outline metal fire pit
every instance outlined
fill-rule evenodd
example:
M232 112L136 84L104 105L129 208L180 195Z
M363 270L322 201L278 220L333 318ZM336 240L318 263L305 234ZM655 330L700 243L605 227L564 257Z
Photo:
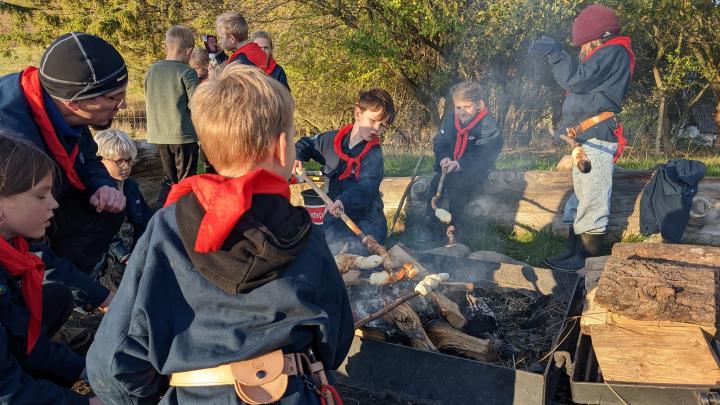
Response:
M452 356L436 352L425 351L396 344L372 341L355 337L348 356L335 375L339 383L355 388L386 394L400 399L426 404L518 404L529 405L550 403L561 373L551 355L542 374L505 367L501 365ZM437 255L417 254L418 261L433 272L448 272L452 281L474 282L477 287L508 289L520 289L555 295L569 302L563 326L553 339L553 347L558 351L570 352L575 346L578 334L577 322L568 319L581 313L581 292L578 287L579 278L576 274L527 267L508 270L495 263Z
M570 383L573 402L588 404L603 404L622 405L626 403L636 405L675 405L688 404L707 405L720 404L720 386L684 386L620 383L605 383L598 371L598 364L592 352L591 336L581 335L573 358L575 362L567 364L568 374L571 378Z

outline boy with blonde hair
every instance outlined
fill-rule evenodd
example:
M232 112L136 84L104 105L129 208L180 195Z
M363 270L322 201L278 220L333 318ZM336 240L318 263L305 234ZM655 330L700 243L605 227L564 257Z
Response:
M241 14L234 12L227 12L218 16L216 20L216 28L219 44L222 49L230 51L231 55L228 58L224 53L220 52L215 56L216 63L226 65L235 62L247 65L255 66L263 70L267 68L268 59L264 51L255 43L248 39L248 25L245 19Z
M354 329L347 293L321 232L312 226L308 211L290 204L288 182L295 157L293 141L293 100L285 87L256 68L234 63L199 87L192 100L193 120L208 159L219 173L189 177L173 187L166 206L153 217L128 266L112 310L104 318L87 357L88 374L94 390L106 403L138 403L163 398L163 403L239 404L257 400L287 404L320 404L318 392L335 393L326 380L318 381L310 370L337 368L348 352ZM275 384L281 389L267 391L269 396L259 399L253 395ZM218 103L235 108L217 108ZM280 368L267 369L272 362Z
M164 177L158 202L159 206L163 204L171 185L177 183L183 179L196 173L198 160L198 140L191 119L189 102L199 82L196 72L188 65L194 46L194 34L188 26L176 25L167 30L165 43L166 59L155 63L149 69L146 75L144 84L147 120L147 139L149 143L156 144L162 163Z
M152 211L147 204L140 190L138 183L129 178L137 157L137 149L133 140L122 130L112 128L95 133L94 139L98 146L97 154L101 159L112 178L116 181L118 189L122 191L126 199L125 220L119 231L109 245L108 251L99 264L99 279L101 283L112 291L116 291L130 255L138 240L143 234L152 215Z

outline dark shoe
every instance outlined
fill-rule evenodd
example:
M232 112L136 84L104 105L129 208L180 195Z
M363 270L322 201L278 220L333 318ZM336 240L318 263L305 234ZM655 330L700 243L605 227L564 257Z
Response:
M546 259L545 263L551 268L554 268L558 263L568 259L575 255L577 248L578 235L575 235L573 226L571 225L569 228L568 236L565 250L559 254Z
M553 264L551 268L556 270L565 271L576 271L582 269L585 265L585 259L588 257L595 257L600 255L605 234L596 234L582 233L577 240L577 251L574 255L567 259Z

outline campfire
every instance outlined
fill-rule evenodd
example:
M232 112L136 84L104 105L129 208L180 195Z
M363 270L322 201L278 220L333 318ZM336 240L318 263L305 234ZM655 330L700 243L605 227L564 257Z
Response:
M365 338L399 344L497 364L515 369L542 373L553 349L552 344L564 323L569 302L567 296L547 294L523 288L512 289L490 283L479 286L473 283L472 269L453 269L452 274L436 280L433 287L425 290L419 287L425 280L442 274L435 274L412 257L407 251L396 247L389 251L396 266L389 272L382 270L379 258L351 258L349 254L336 256L345 278L356 324L364 324L360 330ZM360 268L373 263L376 268ZM439 271L451 270L438 267Z

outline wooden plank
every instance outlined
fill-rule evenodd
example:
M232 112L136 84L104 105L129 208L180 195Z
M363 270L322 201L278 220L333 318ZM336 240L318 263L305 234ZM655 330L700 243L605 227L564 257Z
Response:
M708 338L699 327L662 328L606 327L595 331L592 336L592 344L604 379L608 382L624 382L658 384L714 385L720 383L720 366L717 357L709 344Z

